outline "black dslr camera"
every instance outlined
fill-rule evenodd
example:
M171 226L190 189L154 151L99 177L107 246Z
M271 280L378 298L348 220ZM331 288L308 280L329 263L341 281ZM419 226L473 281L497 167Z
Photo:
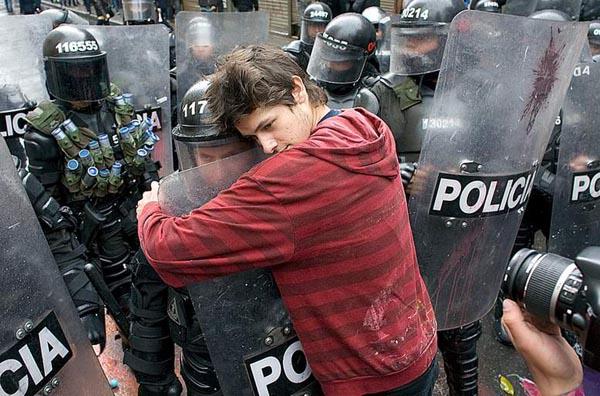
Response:
M584 365L600 371L600 247L588 247L579 253L574 261L551 253L542 253L529 249L522 249L513 256L508 266L502 285L502 290L505 296L521 304L525 310L536 316L548 319L563 328L575 332L579 338L584 350Z

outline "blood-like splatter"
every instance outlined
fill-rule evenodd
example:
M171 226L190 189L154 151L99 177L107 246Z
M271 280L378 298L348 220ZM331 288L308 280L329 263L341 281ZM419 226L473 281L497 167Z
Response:
M526 131L528 135L532 129L538 114L546 102L555 84L558 79L557 75L566 44L561 46L557 45L555 38L555 32L551 29L551 35L549 43L534 72L535 78L532 91L528 99L523 113L521 116L520 121L528 118ZM557 28L556 33L560 33L560 29Z

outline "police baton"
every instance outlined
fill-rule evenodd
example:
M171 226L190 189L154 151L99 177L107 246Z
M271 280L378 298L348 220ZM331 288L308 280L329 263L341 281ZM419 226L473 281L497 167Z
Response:
M129 338L129 322L119 305L117 301L110 291L107 285L104 281L99 271L96 266L88 262L84 267L85 272L101 298L104 302L110 315L112 316L121 333L127 338Z

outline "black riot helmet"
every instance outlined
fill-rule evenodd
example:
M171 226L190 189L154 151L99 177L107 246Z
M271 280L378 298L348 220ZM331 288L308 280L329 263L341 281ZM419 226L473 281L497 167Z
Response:
M89 23L83 18L77 14L72 11L65 9L56 9L48 9L41 12L41 15L45 15L51 18L53 25L53 29L63 24L89 25Z
M421 75L439 70L449 29L449 24L458 13L466 9L463 0L412 0L405 2L401 15L392 22L391 45L392 50L390 71L402 75Z
M316 2L307 6L302 16L301 33L301 42L307 46L312 47L314 43L316 35L324 31L326 26L332 19L332 13L330 8L326 3Z
M402 21L406 23L411 22L418 25L429 22L436 23L445 23L449 24L457 14L466 9L463 0L410 0L404 2L404 6L400 16Z
M473 0L469 6L470 9L480 11L496 13L501 13L501 5L502 7L501 1L495 0Z
M590 23L588 31L588 39L590 47L591 52L593 56L600 54L600 21L595 21Z
M569 20L578 20L580 15L581 7L581 0L538 0L537 2L536 11L545 11L554 10L559 11L569 16ZM556 19L559 16L548 14L548 17L540 18L538 19L545 19L559 21L563 19ZM555 19L549 19L554 17Z
M371 23L362 15L355 13L345 13L334 18L327 26L324 32L318 34L312 54L306 72L314 79L320 82L336 84L354 84L360 79L368 57L376 50L376 33Z
M93 35L84 29L73 25L61 25L49 33L43 43L43 56L47 88L51 96L63 101L70 102L84 101L89 102L102 100L110 94L110 85L106 53L100 49L98 42Z
M123 12L123 19L124 23L130 25L151 24L155 23L156 14L154 0L122 0Z
M546 9L542 10L536 11L528 16L533 19L557 21L562 21L566 22L571 21L571 17L567 14L565 12L553 9Z
M179 112L179 124L173 129L172 134L175 141L175 146L179 161L180 169L183 170L202 165L244 151L252 146L250 142L244 139L235 131L225 132L220 132L216 126L209 123L210 115L206 101L204 97L209 85L208 80L200 80L187 90L182 100Z
M374 27L376 31L379 29L379 25L382 20L387 17L387 13L379 7L375 6L372 6L365 9L362 13L363 16L369 20Z

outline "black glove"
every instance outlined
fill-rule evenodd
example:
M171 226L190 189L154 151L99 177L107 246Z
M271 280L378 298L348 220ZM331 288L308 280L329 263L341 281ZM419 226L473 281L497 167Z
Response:
M418 165L416 162L404 162L400 163L400 172L404 188L406 189L411 182Z

